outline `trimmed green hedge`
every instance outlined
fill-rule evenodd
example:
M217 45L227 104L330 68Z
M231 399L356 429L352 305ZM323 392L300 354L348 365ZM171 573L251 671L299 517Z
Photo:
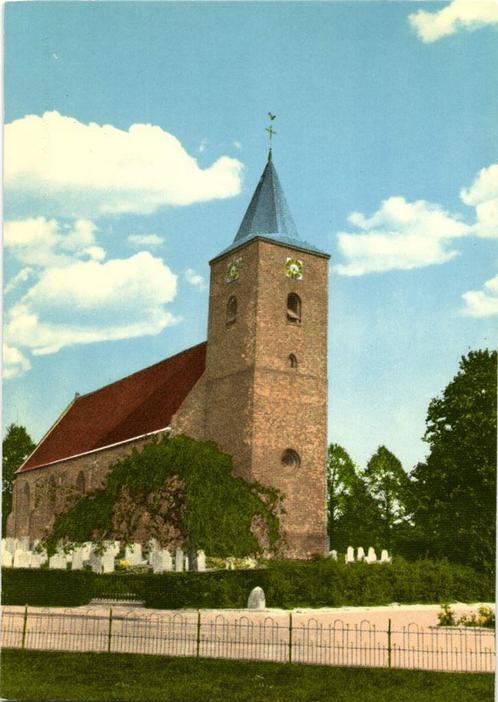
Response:
M384 605L392 602L407 603L426 603L460 601L494 601L494 576L490 573L478 573L470 568L442 561L437 562L428 560L411 562L396 559L392 565L345 564L328 560L309 562L269 562L267 568L257 570L221 571L201 573L135 574L118 573L107 575L99 575L86 571L73 572L52 570L2 569L3 604L50 606L75 606L86 604L94 597L125 597L132 594L151 608L241 608L246 606L248 595L252 588L258 585L264 588L268 607L302 607Z

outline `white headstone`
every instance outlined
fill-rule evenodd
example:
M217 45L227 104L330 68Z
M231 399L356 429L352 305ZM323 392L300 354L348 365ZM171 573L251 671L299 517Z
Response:
M73 552L73 556L71 564L71 570L83 570L83 548L78 548Z
M4 567L12 567L13 562L13 558L12 553L8 550L4 549L3 551L2 549L1 560L1 566Z
M130 546L127 546L125 550L125 559L129 565L134 566L142 564L142 549L141 544L135 543Z
M203 573L206 569L206 556L204 551L200 549L197 553L197 563L198 571Z
M337 551L335 550L331 550L333 551L330 551L329 555L331 559L337 561L338 559Z
M184 558L184 569L186 572L189 571L189 559L187 555L185 555Z
M375 551L373 547L369 547L368 552L368 554L366 560L370 565L370 563L374 563L377 561L377 557Z
M180 547L176 549L175 558L175 571L178 572L182 572L183 570L184 560L184 556L183 551Z
M381 555L380 562L383 563L389 563L391 562L391 558L389 557L388 552L385 548L381 551Z
M168 550L159 550L152 553L151 559L151 563L154 573L160 573L172 570L172 558Z
M38 553L38 554L40 558L40 562L42 565L48 561L48 555L46 550L43 550Z
M347 548L347 552L345 558L345 562L348 563L352 563L355 561L354 554L354 549L351 545Z
M365 552L363 548L364 547L358 547L357 552L357 561L360 562L364 560L365 558Z
M28 551L17 549L14 555L13 566L15 568L30 568L31 562L31 553Z
M247 608L253 610L262 610L266 609L265 594L261 587L257 586L251 592L248 598Z
M94 573L102 573L103 569L102 562L102 558L97 555L96 553L92 553L89 559L89 563L91 568Z
M114 572L115 568L115 559L114 552L109 551L105 553L102 557L101 561L102 565L102 572L106 573L110 573Z
M66 570L66 559L64 555L56 553L51 557L49 559L49 569L61 569Z
M31 554L31 558L30 567L33 569L38 569L40 568L42 564L42 560L40 554L34 553Z

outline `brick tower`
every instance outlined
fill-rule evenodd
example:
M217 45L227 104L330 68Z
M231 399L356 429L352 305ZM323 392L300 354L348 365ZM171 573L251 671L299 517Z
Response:
M208 337L206 365L206 436L216 441L222 449L233 456L236 473L242 477L276 487L285 495L285 515L281 518L287 557L308 558L314 554L324 554L326 547L326 508L327 324L328 255L299 238L276 173L270 150L267 163L233 243L211 261Z

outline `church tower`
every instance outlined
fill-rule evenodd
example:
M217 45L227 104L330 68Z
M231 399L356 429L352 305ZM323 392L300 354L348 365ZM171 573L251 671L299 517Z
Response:
M326 474L327 404L327 319L328 255L299 238L274 166L270 149L267 163L233 243L210 262L211 268L206 373L206 436L217 442L221 449L233 456L235 471L239 476L278 488L285 495L282 529L286 544L285 555L292 558L308 558L315 554L324 554L326 549Z

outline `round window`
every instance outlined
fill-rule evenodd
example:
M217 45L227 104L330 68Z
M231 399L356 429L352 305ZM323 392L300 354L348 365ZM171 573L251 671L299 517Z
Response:
M286 449L282 455L281 462L283 466L293 468L299 468L301 461L298 453L292 449Z

